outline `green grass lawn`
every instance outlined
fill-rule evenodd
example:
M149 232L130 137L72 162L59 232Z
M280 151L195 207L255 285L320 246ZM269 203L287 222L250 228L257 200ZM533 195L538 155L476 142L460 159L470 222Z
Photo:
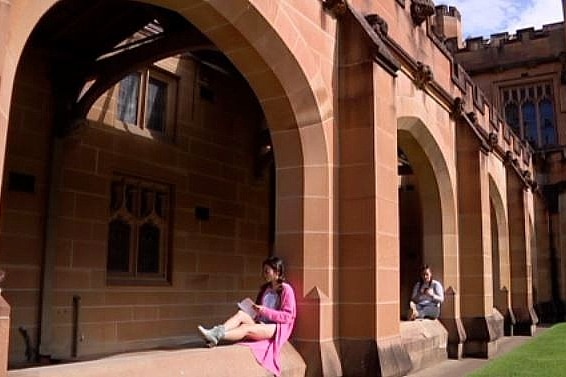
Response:
M552 326L541 334L514 350L492 361L484 367L468 375L468 377L485 377L483 376L496 377L526 376L533 377L561 377L566 376L566 322Z

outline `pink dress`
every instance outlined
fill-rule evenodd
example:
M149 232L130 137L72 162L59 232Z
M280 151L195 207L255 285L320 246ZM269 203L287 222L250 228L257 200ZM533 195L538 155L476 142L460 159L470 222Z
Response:
M296 304L294 290L288 283L282 283L281 302L280 310L265 308L258 314L276 323L276 330L274 336L270 339L252 341L240 342L240 344L250 347L255 357L260 364L279 377L281 372L280 357L281 348L289 338L292 332L296 316Z

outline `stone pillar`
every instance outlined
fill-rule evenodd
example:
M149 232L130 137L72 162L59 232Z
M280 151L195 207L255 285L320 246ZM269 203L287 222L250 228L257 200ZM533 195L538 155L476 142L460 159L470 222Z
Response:
M488 358L497 350L497 339L503 332L503 318L494 316L493 305L493 291L491 254L491 233L489 195L489 182L487 167L488 152L482 150L479 141L468 123L462 120L457 123L456 132L457 147L459 240L461 285L461 310L462 322L466 331L467 337L464 347L464 356Z
M4 299L1 294L1 289L0 292L0 377L7 377L8 357L10 325L10 313L11 309L8 303ZM3 270L0 270L0 282L4 279L5 273Z
M410 358L401 344L399 321L399 262L397 170L397 124L394 111L395 88L393 76L374 62L370 40L353 15L348 12L340 19L339 64L338 80L339 88L339 152L340 160L338 176L339 196L339 267L337 271L339 278L339 319L340 355L344 375L359 376L364 375L398 376L406 374L411 368Z
M440 320L447 330L448 332L448 340L447 349L448 357L452 359L460 359L463 354L463 345L466 340L466 333L462 323L461 319L457 314L457 305L460 301L456 292L452 287L447 287L445 290L445 299L442 308L441 316Z
M4 64L3 65L6 54L7 39L9 32L8 28L9 26L8 22L11 5L11 0L0 0L0 86L2 81L2 75Z
M555 219L553 223L554 227L551 231L557 236L555 241L556 247L554 258L551 261L554 265L555 290L557 304L560 306L558 311L560 319L564 318L566 310L565 308L566 302L566 192L561 192L558 197L558 213L552 217Z
M530 232L527 211L527 188L517 174L514 169L507 167L507 183L508 213L510 245L511 285L511 303L516 321L514 328L514 335L533 335L538 322L538 318L534 310L533 303L532 278Z

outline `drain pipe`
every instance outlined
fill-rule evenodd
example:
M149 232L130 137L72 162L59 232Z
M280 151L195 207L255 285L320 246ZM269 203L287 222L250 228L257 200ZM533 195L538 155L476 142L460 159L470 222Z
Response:
M49 188L46 210L46 220L44 232L44 247L42 273L41 298L40 307L40 330L37 350L41 360L50 360L52 355L52 319L53 297L53 286L57 253L56 242L56 211L59 203L58 198L58 189L62 173L62 149L63 139L54 136L50 161L50 177L48 178Z

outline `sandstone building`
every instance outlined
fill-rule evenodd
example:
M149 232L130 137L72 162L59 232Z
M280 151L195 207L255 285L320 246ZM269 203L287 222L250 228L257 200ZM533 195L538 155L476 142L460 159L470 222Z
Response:
M276 0L139 0L48 0L40 1L6 0L0 2L0 139L2 175L0 205L0 268L6 272L0 299L0 376L65 376L78 371L85 376L170 376L171 370L191 376L209 367L217 375L266 375L247 350L234 345L204 350L195 330L198 324L214 324L232 313L240 297L253 295L260 282L259 263L274 252L285 259L298 300L298 319L291 343L284 351L284 376L404 375L449 357L490 357L502 336L533 333L539 320L562 320L565 295L566 212L564 167L566 131L566 34L563 23L532 29L463 41L459 11L424 0ZM404 316L412 286L421 264L428 263L447 290L440 321L407 321ZM145 350L144 358L107 356Z

